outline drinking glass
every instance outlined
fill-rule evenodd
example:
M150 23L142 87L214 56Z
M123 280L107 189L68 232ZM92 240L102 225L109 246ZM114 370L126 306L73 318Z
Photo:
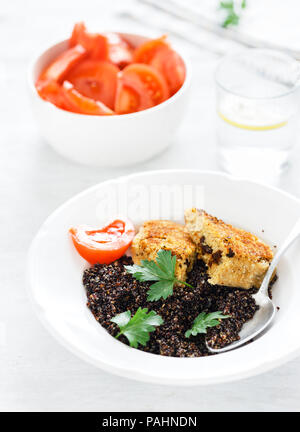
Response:
M224 170L234 175L273 184L278 182L283 171L287 167L291 150L297 141L299 101L299 92L298 87L300 75L300 68L297 61L285 54L270 50L256 49L246 49L241 52L227 56L222 60L217 68L215 77L217 97L217 148L220 166Z

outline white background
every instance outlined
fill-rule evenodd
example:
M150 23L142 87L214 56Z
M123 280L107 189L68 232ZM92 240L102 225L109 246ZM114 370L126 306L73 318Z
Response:
M144 24L122 19L114 13L132 10L138 12L154 25L160 21L145 12L133 1L52 0L48 2L37 0L16 0L1 3L0 16L0 210L1 229L0 256L1 260L0 343L0 410L39 410L153 411L157 410L184 411L300 410L300 359L291 362L269 373L238 382L207 387L181 388L144 384L110 375L76 358L51 337L36 318L26 295L26 258L30 242L45 218L68 198L88 187L109 178L137 171L164 168L185 168L216 169L214 120L215 110L213 74L218 58L208 50L196 48L174 38L172 42L184 45L184 49L189 52L194 67L193 94L189 112L172 148L147 163L120 169L102 169L83 167L66 161L52 151L39 135L32 117L27 93L26 74L29 62L34 53L55 41L68 36L75 21L84 20L95 29L119 29L143 32ZM269 39L289 41L293 47L300 45L300 32L299 25L293 27L293 22L300 12L297 1L289 1L284 2L267 1L259 2L258 10L251 6L242 23L244 28ZM291 168L282 181L281 187L300 197L300 149L296 142ZM200 32L199 40L206 46L211 43L225 45ZM169 23L174 26L174 22L164 18L160 24L163 28ZM153 29L155 36L163 32ZM225 49L230 50L232 46L228 44ZM188 26L187 31L194 33Z

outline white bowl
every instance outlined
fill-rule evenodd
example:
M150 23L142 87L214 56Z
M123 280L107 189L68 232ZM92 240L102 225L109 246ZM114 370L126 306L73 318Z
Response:
M126 377L150 382L180 385L193 385L217 383L236 380L263 372L280 365L296 356L300 349L299 329L300 325L299 307L300 303L299 279L300 247L299 243L291 248L278 266L279 279L273 288L274 302L280 308L272 325L264 334L253 342L233 351L209 357L191 358L174 358L151 354L128 347L111 336L94 318L86 305L86 296L82 283L82 273L87 264L77 253L67 233L70 226L83 223L95 226L107 218L103 205L106 198L112 212L118 209L127 190L129 215L136 225L152 216L150 206L137 206L137 192L145 196L145 185L164 185L165 190L170 192L170 209L175 209L174 218L178 214L183 215L184 208L191 203L182 204L177 192L190 186L195 192L192 203L229 222L252 231L273 245L280 245L300 213L300 201L283 191L244 180L238 180L224 174L186 170L167 170L141 173L102 183L86 190L65 203L46 220L32 243L29 256L30 295L38 315L51 333L66 347L83 359L107 371ZM172 217L168 210L164 210L161 216Z
M35 83L42 70L63 51L67 48L67 41L63 41L51 47L38 56L30 68L29 75L29 83L33 109L41 134L52 147L63 156L76 162L91 165L113 167L137 163L148 159L164 150L172 141L173 137L183 118L186 110L188 92L190 85L190 67L188 62L182 55L186 68L186 78L184 84L178 92L166 101L152 108L139 112L131 114L111 116L95 116L78 114L65 111L42 99L38 94L35 87ZM137 46L147 39L141 36L128 34L121 34Z

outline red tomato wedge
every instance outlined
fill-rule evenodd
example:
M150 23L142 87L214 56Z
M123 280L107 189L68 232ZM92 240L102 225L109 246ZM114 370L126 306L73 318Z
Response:
M142 64L133 64L126 67L119 75L119 80L117 90L115 105L115 112L119 114L125 114L143 110L154 106L166 100L169 96L169 91L165 79L160 73L150 66Z
M166 39L166 36L162 36L161 38L147 41L137 48L134 54L134 61L151 65L162 74L165 78L169 87L170 95L172 95L177 92L182 85L185 79L185 66L183 61L179 55L175 51L171 49Z
M86 51L81 45L77 45L65 51L54 60L42 74L41 79L46 80L50 80L54 81L61 82L67 73L88 54Z
M171 95L175 94L181 87L185 79L186 73L184 62L181 58L175 51L170 48L165 48L157 51L151 60L149 64L159 71L165 78L167 82L169 89Z
M134 55L133 61L138 63L142 63L149 64L156 53L162 49L169 48L169 45L167 41L167 37L168 36L164 35L158 39L148 40L136 48Z
M117 89L117 95L115 105L115 110L116 114L125 114L132 113L151 107L151 101L144 95L139 96L139 94L135 92L132 88L126 87L123 83L119 83Z
M64 81L62 88L62 92L64 96L72 108L72 111L83 114L94 115L112 115L115 113L100 101L96 101L90 98L84 96L76 90L72 84L68 81Z
M79 41L83 34L86 33L86 27L84 23L83 22L79 22L74 25L71 36L69 40L69 46L72 47L79 43Z
M107 38L103 35L97 33L93 33L87 32L86 28L83 22L75 24L71 37L69 41L69 46L72 47L77 44L81 45L86 49L89 54L90 58L98 60L107 60L108 56L108 43Z
M118 67L106 61L84 60L74 68L67 74L66 79L73 84L76 89L83 95L98 101L102 102L113 110L117 85L117 76L119 71Z
M114 33L106 33L105 35L108 40L109 50L109 54L108 54L110 62L116 65L121 69L125 67L133 61L133 50L131 46L122 38L118 34Z
M121 220L117 219L105 226L95 230L85 226L76 227L70 229L71 236L75 247L80 255L91 264L109 264L123 256L134 238L135 232L133 224L128 220Z
M60 85L55 81L46 80L41 80L39 79L36 84L36 87L39 94L43 99L48 101L49 102L62 109L68 110L72 110L72 108L64 96Z

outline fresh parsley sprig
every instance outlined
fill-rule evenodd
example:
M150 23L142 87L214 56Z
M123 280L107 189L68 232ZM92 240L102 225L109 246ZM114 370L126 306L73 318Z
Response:
M127 272L133 275L134 278L140 281L157 281L149 288L147 300L150 301L155 301L161 298L165 299L169 296L173 294L173 288L175 283L183 284L193 289L191 285L183 281L178 280L175 276L176 255L172 256L171 250L166 250L160 249L157 254L156 261L142 260L140 265L124 266Z
M110 320L115 323L119 326L120 332L114 337L119 338L120 335L125 335L128 340L131 347L137 348L139 343L144 346L149 341L150 337L149 333L155 331L155 327L160 325L164 322L160 315L156 314L155 310L148 313L148 309L139 307L136 313L131 318L131 313L129 310L125 312L118 314Z
M221 319L225 319L230 317L230 315L223 315L222 312L218 311L216 312L208 313L202 312L197 316L193 322L192 328L186 331L185 333L185 337L188 338L192 335L195 336L200 333L207 333L207 328L209 327L213 327L219 325Z
M234 0L229 0L227 1L220 1L220 3L219 7L226 12L226 16L222 24L222 27L226 28L230 26L236 26L239 24L240 16L237 14ZM245 9L246 5L246 0L242 0L240 5L240 9Z

